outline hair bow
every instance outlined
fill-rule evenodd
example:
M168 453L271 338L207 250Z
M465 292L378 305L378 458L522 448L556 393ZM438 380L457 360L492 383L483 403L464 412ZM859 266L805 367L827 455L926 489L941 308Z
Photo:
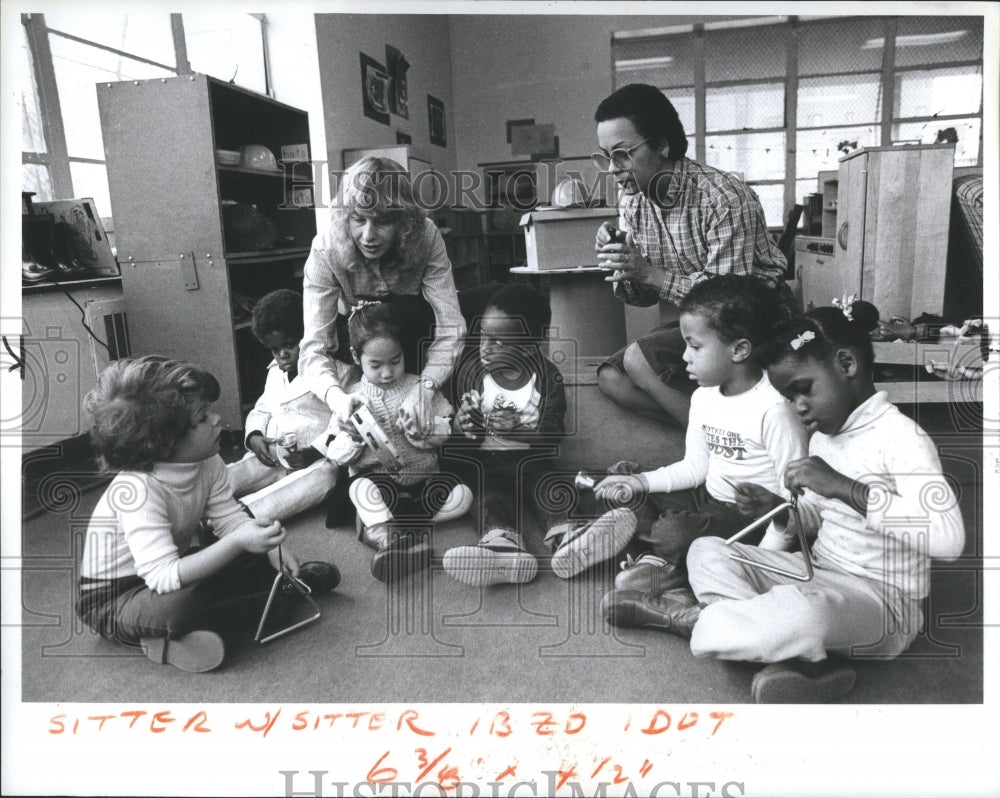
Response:
M351 308L351 311L348 318L352 318L356 313L365 307L369 306L382 304L380 300L362 300L357 301Z
M790 345L793 350L797 351L808 342L813 340L816 338L814 331L806 330L791 340Z
M833 306L838 307L849 321L853 321L853 311L852 307L857 298L856 294L845 294L841 297L832 299Z

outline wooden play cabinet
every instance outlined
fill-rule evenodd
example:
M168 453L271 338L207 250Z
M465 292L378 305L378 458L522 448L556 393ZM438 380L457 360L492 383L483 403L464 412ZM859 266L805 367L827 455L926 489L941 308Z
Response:
M838 184L836 256L830 260L830 267L837 270L838 278L830 281L876 305L884 319L899 315L909 320L925 312L939 314L943 313L954 156L954 144L907 145L884 148L863 148L841 159Z

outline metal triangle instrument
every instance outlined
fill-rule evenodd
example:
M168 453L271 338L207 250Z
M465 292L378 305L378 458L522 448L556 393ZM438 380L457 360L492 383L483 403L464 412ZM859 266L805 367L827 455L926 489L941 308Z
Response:
M804 572L791 571L771 564L757 561L734 551L729 554L730 558L751 566L786 576L799 581L810 581L813 577L813 569L808 542L800 518L797 505L798 497L793 494L791 500L780 504L769 512L752 522L727 540L725 545L729 546L741 539L754 530L771 520L785 509L789 509L791 517L790 521L795 525L805 568Z
M254 640L261 644L267 643L315 621L322 615L319 606L311 596L311 588L301 580L287 572L284 565L280 543L278 547L279 569L273 583L263 612L255 634ZM311 608L312 614L305 618L264 636L264 630L276 597L286 586L298 593L306 604Z

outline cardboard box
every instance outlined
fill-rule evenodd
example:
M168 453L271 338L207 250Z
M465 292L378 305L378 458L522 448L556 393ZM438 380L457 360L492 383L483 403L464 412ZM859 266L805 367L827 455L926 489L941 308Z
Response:
M585 209L566 209L535 211L523 215L519 223L525 230L527 262L528 268L542 270L575 268L598 265L594 245L597 230L606 219L615 222L617 215L615 208L589 208Z

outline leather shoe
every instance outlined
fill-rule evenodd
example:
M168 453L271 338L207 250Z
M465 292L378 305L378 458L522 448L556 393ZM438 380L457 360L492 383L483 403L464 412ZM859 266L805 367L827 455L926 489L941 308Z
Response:
M165 637L145 638L141 639L141 646L149 659L159 664L169 664L183 671L195 673L207 672L215 669L222 664L225 654L225 646L222 638L217 632L206 630L195 630L179 637L169 638Z
M835 660L828 659L818 662L809 662L801 660L792 660L770 664L754 675L751 685L751 692L754 703L769 704L802 704L825 703L847 695L854 687L856 676L855 669Z
M371 562L371 573L378 580L384 582L393 582L411 573L428 568L432 558L432 550L429 531L425 528L409 528L394 523L373 525L364 530L364 542L376 549Z
M671 633L689 639L702 607L689 589L682 588L668 591L661 594L642 593L635 590L613 590L606 593L601 602L601 612L606 622L619 627L654 629Z
M634 590L644 593L658 594L673 589L686 586L687 580L684 568L679 565L652 554L647 553L634 560L629 555L622 565L623 570L615 576L615 588L619 590Z
M297 578L309 588L312 595L322 595L332 591L341 583L341 575L338 568L334 564L317 561L311 561L300 565Z

